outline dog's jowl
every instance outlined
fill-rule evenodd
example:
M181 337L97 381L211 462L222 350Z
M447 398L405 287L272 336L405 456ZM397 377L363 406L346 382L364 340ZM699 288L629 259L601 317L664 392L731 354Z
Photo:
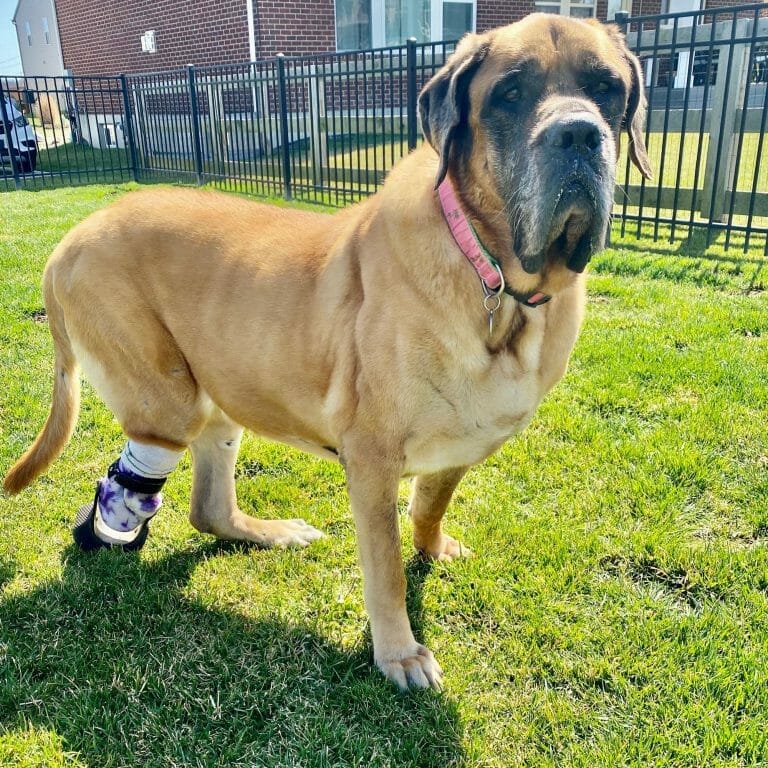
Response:
M332 216L273 208L213 192L162 189L129 194L75 227L53 251L42 284L56 354L53 400L48 420L30 449L7 473L5 490L18 493L53 462L72 435L78 410L80 368L121 424L129 443L76 517L75 538L82 547L141 547L159 506L161 485L187 447L194 459L190 521L198 530L263 546L304 546L323 534L301 520L259 520L238 509L233 474L243 428L343 463L357 535L376 664L399 687L439 687L442 673L432 653L415 639L407 616L397 517L398 482L402 476L414 476L410 507L416 548L429 557L448 561L470 551L440 529L443 515L462 474L527 425L545 394L562 377L581 322L584 304L584 268L604 240L613 200L615 166L622 132L628 135L630 158L646 177L650 172L643 136L645 101L639 64L614 26L541 14L481 35L468 35L419 96L419 110L426 142L396 166L376 196Z

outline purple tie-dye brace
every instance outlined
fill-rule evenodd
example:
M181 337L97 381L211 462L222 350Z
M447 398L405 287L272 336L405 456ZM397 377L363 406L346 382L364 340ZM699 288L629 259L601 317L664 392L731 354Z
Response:
M102 518L106 525L116 531L128 532L134 530L143 522L154 516L162 505L162 493L153 494L139 493L126 489L112 478L106 477L99 480L99 506ZM121 463L120 468L123 473L136 477L135 473L125 469Z

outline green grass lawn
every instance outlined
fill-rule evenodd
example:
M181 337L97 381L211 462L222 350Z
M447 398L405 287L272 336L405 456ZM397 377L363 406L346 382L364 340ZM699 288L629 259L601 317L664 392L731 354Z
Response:
M405 767L613 766L768 766L768 304L763 257L625 241L596 259L591 269L588 314L567 375L545 402L528 429L464 478L447 517L447 529L477 552L473 559L455 564L423 564L411 554L409 521L402 519L410 612L418 636L433 649L445 670L445 691L401 695L374 670L342 469L252 436L245 439L238 467L241 506L268 517L303 517L329 535L304 551L264 551L220 544L194 531L185 520L191 482L188 459L172 477L149 543L138 556L112 552L83 555L71 545L69 528L75 508L89 499L95 479L120 451L124 439L111 416L86 385L79 425L65 454L46 476L15 498L0 498L0 765L12 767L325 766ZM0 195L0 474L18 456L41 426L48 408L53 360L38 284L46 255L69 227L131 186L97 186Z
M709 133L690 132L685 134L670 132L665 136L660 132L653 132L649 137L647 145L651 166L654 170L655 181L647 186L654 187L658 184L664 187L675 187L678 177L678 164L680 167L679 186L683 188L694 188L694 181L701 187L703 182L709 142ZM757 152L760 138L759 133L744 133L739 166L735 175L736 189L749 192L756 178L756 192L762 193L768 192L768 155L764 151L759 157ZM623 139L621 152L618 165L619 177L622 181L626 162L627 141ZM638 184L642 181L639 171L632 166L629 178L629 184ZM725 173L721 169L720 177Z

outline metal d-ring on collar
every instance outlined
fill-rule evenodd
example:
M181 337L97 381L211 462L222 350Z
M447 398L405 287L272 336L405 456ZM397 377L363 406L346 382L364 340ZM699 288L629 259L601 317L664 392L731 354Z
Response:
M481 283L485 296L483 300L483 306L488 313L489 331L489 337L493 335L494 319L493 321L494 313L501 307L501 296L505 289L505 281L503 273L499 265L493 261L491 263L498 272L500 279L500 284L495 290L489 287L484 280L481 279Z

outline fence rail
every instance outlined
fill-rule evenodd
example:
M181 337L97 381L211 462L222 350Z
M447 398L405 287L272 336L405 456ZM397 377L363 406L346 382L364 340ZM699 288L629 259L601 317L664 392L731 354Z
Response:
M0 190L29 189L103 181L165 181L210 185L257 195L280 196L340 206L375 192L389 168L420 141L416 111L416 94L454 49L454 42L409 43L404 46L364 51L275 58L250 63L108 77L0 78L0 147L7 150L0 176ZM680 240L701 231L708 242L768 249L768 164L764 152L768 105L768 7L767 3L680 14L616 18L642 62L649 102L646 139L656 178L650 183L641 178L622 152L614 215L624 233ZM24 151L24 139L33 131L35 151Z

